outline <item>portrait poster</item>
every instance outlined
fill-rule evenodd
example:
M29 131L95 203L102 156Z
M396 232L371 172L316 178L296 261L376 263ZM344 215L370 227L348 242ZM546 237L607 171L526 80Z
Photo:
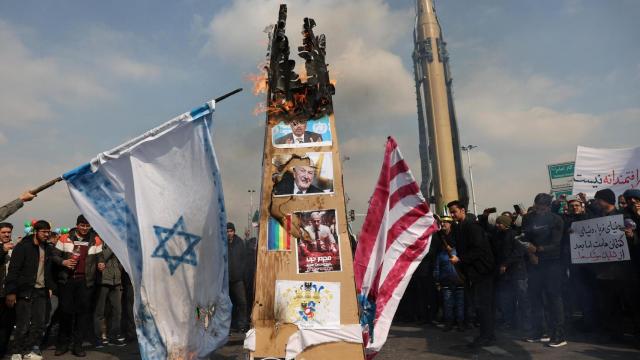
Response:
M298 196L334 194L334 183L333 156L332 152L309 152L302 156L289 154L277 155L271 160L277 174L274 178L273 196L289 196L294 195Z
M284 323L291 323L297 325L299 329L340 329L340 282L295 281L289 280L276 280L275 299L275 320Z
M292 215L298 217L308 237L301 239L296 239L297 269L297 274L309 273L342 271L341 264L339 235L336 216L336 209L331 210L323 210L300 212L295 213Z
M275 148L294 148L305 147L328 146L332 146L332 138L329 115L326 115L318 119L300 120L294 120L288 124L283 121L275 125L272 129L272 143Z

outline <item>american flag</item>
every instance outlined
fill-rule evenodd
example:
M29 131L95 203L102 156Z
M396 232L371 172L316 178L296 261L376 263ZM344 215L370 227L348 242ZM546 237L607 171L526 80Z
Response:
M399 303L413 273L429 249L431 236L439 228L427 203L421 194L419 188L394 139L389 137L386 146L382 167L360 235L354 260L354 270L356 285L361 312L361 321L367 358L371 359L378 353L386 341L391 323Z

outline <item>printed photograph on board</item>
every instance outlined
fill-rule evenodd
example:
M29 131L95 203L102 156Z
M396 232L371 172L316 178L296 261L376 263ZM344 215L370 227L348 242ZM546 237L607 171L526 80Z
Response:
M289 154L283 155L278 155L273 158L272 162L276 169L274 180L273 195L278 196L332 194L334 191L334 177L332 152L310 152L301 157L296 155Z
M287 280L276 280L275 288L274 311L275 319L281 323L290 323L294 324L301 329L340 329L340 282L299 281Z
M313 147L316 146L328 146L332 145L332 137L329 116L326 115L318 119L312 120L295 120L288 124L281 122L276 125L272 128L272 143L274 147L281 148Z
M341 271L341 263L339 237L336 215L336 209L330 210L322 210L301 212L297 212L292 215L299 218L301 226L304 230L303 234L303 238L296 239L296 247L298 268L297 271L299 274L306 273Z

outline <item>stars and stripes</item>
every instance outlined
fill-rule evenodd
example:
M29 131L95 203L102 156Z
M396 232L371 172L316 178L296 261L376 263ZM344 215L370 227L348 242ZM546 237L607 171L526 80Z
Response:
M431 236L439 227L428 204L420 193L419 188L394 139L389 137L386 146L382 167L360 235L354 261L354 273L359 302L361 307L361 321L367 358L373 358L385 343L394 314L413 273L429 249Z

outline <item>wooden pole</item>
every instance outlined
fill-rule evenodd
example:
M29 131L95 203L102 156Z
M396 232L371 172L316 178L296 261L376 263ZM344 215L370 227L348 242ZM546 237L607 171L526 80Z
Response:
M63 179L62 177L58 177L56 178L51 180L43 184L32 190L29 190L30 193L34 195L35 195L44 190L47 189L52 186L58 182L62 181Z

